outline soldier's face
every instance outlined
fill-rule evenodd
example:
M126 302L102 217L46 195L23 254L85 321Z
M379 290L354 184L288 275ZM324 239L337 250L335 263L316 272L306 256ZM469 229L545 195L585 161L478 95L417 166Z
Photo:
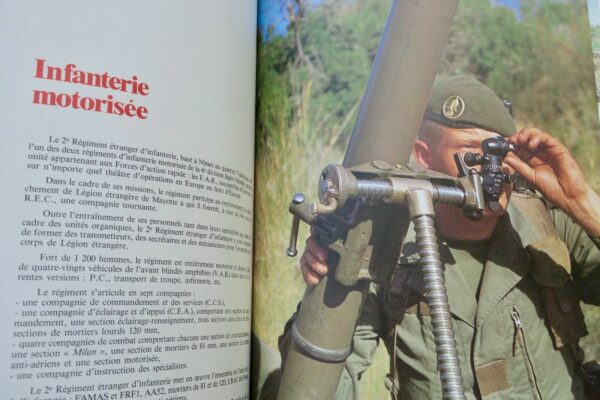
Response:
M477 153L482 153L481 144L485 139L498 136L499 134L482 129L476 128L465 128L457 129L449 128L439 125L435 125L435 131L431 134L426 134L423 139L418 140L415 144L415 155L420 164L430 169L453 176L457 176L458 169L452 155L456 153L463 155L468 152ZM499 200L500 208L497 212L493 213L486 209L484 216L494 216L502 214L506 208L510 197L511 189L511 185L503 185L503 190ZM505 164L506 173L513 173Z

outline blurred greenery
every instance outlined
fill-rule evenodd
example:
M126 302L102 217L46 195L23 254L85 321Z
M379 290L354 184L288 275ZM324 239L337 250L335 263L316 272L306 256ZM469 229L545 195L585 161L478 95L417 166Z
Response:
M276 347L277 336L301 297L304 286L297 268L297 259L288 259L285 255L291 220L287 207L293 193L301 190L310 198L315 198L317 177L323 165L340 161L352 129L359 101L366 84L390 2L379 0L325 0L318 2L299 0L279 0L287 6L289 25L287 35L268 35L266 40L259 34L257 85L258 99L256 130L255 264L253 329L269 346ZM439 76L459 74L474 76L487 84L501 96L513 102L518 127L537 126L553 134L570 148L596 190L600 189L600 164L598 116L587 8L584 1L521 0L521 17L508 8L494 6L487 0L461 0L439 71ZM366 398L386 398L383 383L387 362L382 355L366 377ZM600 312L586 306L586 317L594 334L586 342L586 350L595 357L599 357ZM595 57L600 57L600 28L593 28ZM309 233L303 227L300 238Z
M598 82L600 82L600 26L592 26L592 48L594 60L595 68L596 89L599 97L600 97L600 91L599 87Z

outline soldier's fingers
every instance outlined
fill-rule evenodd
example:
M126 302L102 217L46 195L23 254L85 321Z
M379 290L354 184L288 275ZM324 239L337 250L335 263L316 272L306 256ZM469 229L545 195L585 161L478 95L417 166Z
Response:
M552 137L540 131L540 133L544 136L538 135L536 140L532 140L534 139L533 135L528 135L533 142L530 147L529 141L520 146L517 146L516 150L512 153L520 159L532 167L536 167L543 163L543 160L552 157L552 150L546 153L549 147L548 143L556 142Z
M531 159L532 159L534 155L528 150L523 148L518 148L514 153L518 158L526 163L529 163Z
M532 183L535 181L535 172L533 168L523 160L515 155L510 154L505 158L504 162L511 167L528 181Z
M310 271L315 274L319 275L320 274L327 274L327 266L321 262L312 255L306 248L300 259L300 266L301 270L306 270Z
M310 252L306 252L303 257L303 265L307 266L311 270L317 274L321 275L325 275L328 271L327 265L314 257Z
M541 137L538 135L536 135L531 137L529 141L527 142L526 147L529 152L534 153L537 151L541 141Z
M527 149L531 153L535 153L539 150L549 148L560 144L557 140L547 133L541 130L534 128L526 128L519 132L511 142L516 143L518 149Z
M315 258L322 262L326 262L327 260L327 251L320 245L318 241L311 236L307 239L306 244L306 248L312 255Z
M531 130L529 129L523 129L517 133L513 138L515 139L518 144L522 144L527 142L531 134Z
M531 136L532 131L525 129L523 129L511 138L511 140L516 146L517 151L526 148Z
M537 128L524 128L515 135L512 135L522 140L528 140L529 137L541 134L547 134L547 133Z
M317 285L321 279L322 278L312 271L307 266L303 265L301 265L301 272L304 280L306 284L313 286Z
M530 161L533 157L533 154L526 149L526 148L519 146L516 137L511 137L510 140L515 146L517 148L512 152L508 153L507 158L517 158L525 162L526 163L530 163Z

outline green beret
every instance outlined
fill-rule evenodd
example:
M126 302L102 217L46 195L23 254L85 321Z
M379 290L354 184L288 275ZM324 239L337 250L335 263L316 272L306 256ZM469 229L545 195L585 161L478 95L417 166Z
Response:
M510 136L516 132L515 123L503 101L487 86L473 78L462 76L455 76L440 81L433 86L430 99L425 111L424 118L451 128L480 128L498 133L504 136Z

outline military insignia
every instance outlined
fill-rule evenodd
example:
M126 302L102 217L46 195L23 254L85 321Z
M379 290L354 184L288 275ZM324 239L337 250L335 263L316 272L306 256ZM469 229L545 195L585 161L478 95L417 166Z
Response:
M464 101L459 95L454 95L447 98L442 107L442 112L443 116L450 120L454 120L460 118L463 114L465 110L465 105Z

